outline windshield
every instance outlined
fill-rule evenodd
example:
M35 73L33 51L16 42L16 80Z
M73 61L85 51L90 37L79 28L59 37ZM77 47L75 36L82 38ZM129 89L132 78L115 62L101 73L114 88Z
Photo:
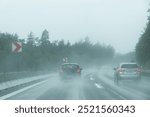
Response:
M13 100L92 100L150 100L150 4L149 6L150 0L0 0L0 99ZM86 106L83 106L83 111L87 111ZM107 105L106 110L111 111ZM101 112L98 116L104 116ZM119 108L114 108L115 110L119 110ZM102 108L96 108L97 110Z
M72 64L64 64L66 65L62 65L62 69L69 69L67 68L72 69L78 69L80 67L78 65Z
M121 65L121 68L138 68L138 65L136 64L125 64Z

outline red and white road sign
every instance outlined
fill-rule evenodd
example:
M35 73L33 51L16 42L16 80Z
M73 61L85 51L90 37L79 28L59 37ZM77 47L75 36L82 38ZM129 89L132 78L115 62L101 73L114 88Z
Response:
M22 43L20 42L13 42L12 45L12 52L19 52L17 53L22 52Z

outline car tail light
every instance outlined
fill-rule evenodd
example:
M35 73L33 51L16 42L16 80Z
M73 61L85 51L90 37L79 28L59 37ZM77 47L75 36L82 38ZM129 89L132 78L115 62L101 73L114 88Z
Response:
M77 73L80 73L80 69L77 69Z
M141 72L143 71L139 68L137 68L136 70L137 72Z
M119 68L118 71L120 73L125 72L125 69L121 68Z

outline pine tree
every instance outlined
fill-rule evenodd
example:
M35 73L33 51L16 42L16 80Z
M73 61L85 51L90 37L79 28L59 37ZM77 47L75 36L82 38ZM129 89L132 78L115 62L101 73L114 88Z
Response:
M150 66L150 18L149 16L147 26L144 32L141 36L138 43L137 42L136 49L136 57L138 62L142 65L147 65L145 64L149 63L149 68Z
M41 39L41 45L46 46L50 44L49 37L49 32L45 29L42 34Z

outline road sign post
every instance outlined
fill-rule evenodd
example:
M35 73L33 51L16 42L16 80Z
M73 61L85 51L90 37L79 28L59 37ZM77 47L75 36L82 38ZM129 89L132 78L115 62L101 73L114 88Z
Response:
M12 53L13 51L16 55L17 60L18 58L17 63L17 70L20 71L20 67L21 59L22 45L22 43L20 42L12 42Z

